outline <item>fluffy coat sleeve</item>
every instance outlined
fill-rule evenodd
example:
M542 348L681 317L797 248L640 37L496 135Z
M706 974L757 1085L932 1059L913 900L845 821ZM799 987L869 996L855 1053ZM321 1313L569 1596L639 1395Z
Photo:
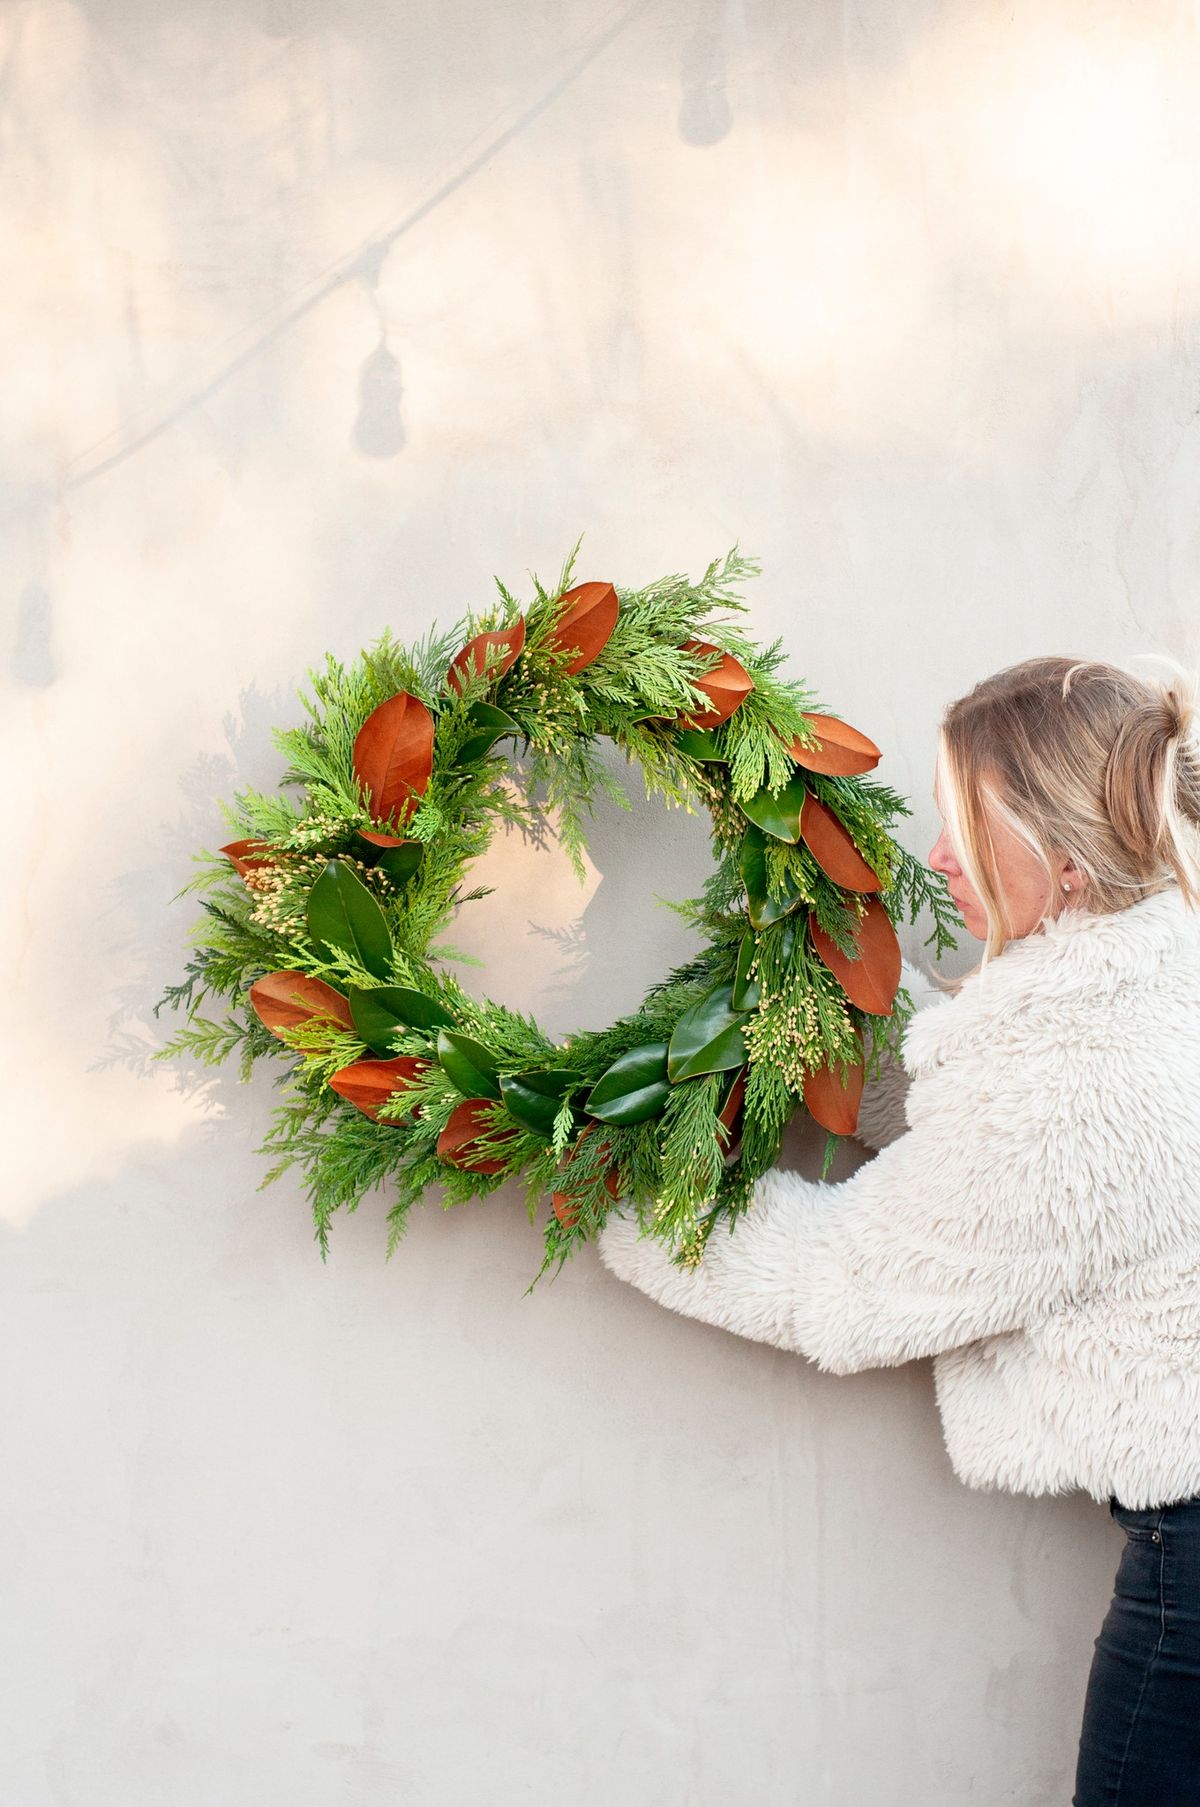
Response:
M664 1243L642 1231L630 1205L618 1204L599 1233L600 1257L613 1273L684 1315L805 1355L826 1371L840 1374L903 1363L1023 1326L1103 1284L1119 1266L1143 1253L1144 1226L1130 1220L1116 1139L1104 1127L1114 1102L1097 1093L1084 1050L1056 1047L1035 1061L978 1050L910 1080L907 1130L841 1183L818 1183L777 1167L765 1173L736 1223L714 1225L702 1262L691 1270L676 1265Z
M901 1135L907 1127L905 1102L910 1083L909 1076L901 1063L885 1055L877 1075L865 1084L860 1102L854 1139L871 1149L880 1149ZM901 984L911 995L916 1011L944 995L924 973L902 960L901 967Z

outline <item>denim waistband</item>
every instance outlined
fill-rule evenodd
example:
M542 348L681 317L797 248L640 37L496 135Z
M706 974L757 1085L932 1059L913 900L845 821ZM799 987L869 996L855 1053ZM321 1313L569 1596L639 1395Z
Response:
M1157 1519L1165 1513L1183 1516L1200 1515L1200 1493L1158 1506L1138 1508L1127 1507L1114 1495L1109 1497L1108 1504L1110 1515L1115 1517L1118 1513L1126 1517L1135 1518Z

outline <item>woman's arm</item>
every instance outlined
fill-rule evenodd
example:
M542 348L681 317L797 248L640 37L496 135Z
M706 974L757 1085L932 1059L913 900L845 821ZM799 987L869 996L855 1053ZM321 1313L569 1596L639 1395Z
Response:
M600 1255L611 1271L678 1312L806 1356L834 1374L893 1365L1025 1325L1063 1301L1096 1288L1118 1261L1136 1253L1114 1136L1103 1134L1104 1102L1091 1095L1077 1049L1069 1081L1065 1065L1071 1051L1054 1050L1047 1059L1007 1065L999 1082L994 1058L985 1090L972 1057L912 1079L911 1128L840 1184L821 1184L775 1167L759 1180L752 1203L733 1226L715 1224L701 1265L691 1270L676 1267L663 1243L641 1231L629 1205L614 1210L599 1234ZM1082 1100L1101 1115L1095 1127L1080 1118ZM1111 1231L1124 1209L1126 1228L1119 1238Z

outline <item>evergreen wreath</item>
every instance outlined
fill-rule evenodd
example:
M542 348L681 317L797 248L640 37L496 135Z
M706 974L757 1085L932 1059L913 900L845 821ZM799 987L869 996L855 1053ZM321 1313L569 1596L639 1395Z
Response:
M930 906L937 954L955 944L945 883L891 838L886 825L911 809L897 793L867 777L881 750L781 673L782 643L757 647L727 615L747 610L735 588L760 566L734 548L693 583L677 574L632 591L604 582L571 583L578 541L552 591L531 574L536 597L524 608L497 578L500 604L403 648L388 629L348 667L329 655L299 696L310 721L272 732L303 802L246 789L219 807L238 838L194 857L202 869L178 894L206 890L183 983L168 987L154 1007L187 1008L187 1024L154 1058L188 1054L215 1065L240 1048L242 1080L260 1056L288 1050L284 1099L258 1152L275 1158L259 1189L301 1162L323 1260L332 1215L386 1180L394 1186L386 1254L392 1256L413 1205L437 1182L446 1207L483 1197L522 1175L531 1223L549 1193L542 1273L596 1233L613 1199L626 1196L682 1265L698 1263L717 1218L733 1222L776 1157L785 1125L801 1105L826 1129L823 1175L840 1137L853 1133L864 1081L891 1055L911 1010L894 922ZM440 962L467 958L436 939L459 905L486 892L463 888L468 868L503 822L543 837L551 818L581 880L584 821L601 791L631 807L596 750L606 736L640 767L647 794L710 817L715 868L699 897L670 905L700 932L704 947L609 1028L552 1042L530 1016L470 996ZM234 1002L222 1021L200 1012L210 993Z

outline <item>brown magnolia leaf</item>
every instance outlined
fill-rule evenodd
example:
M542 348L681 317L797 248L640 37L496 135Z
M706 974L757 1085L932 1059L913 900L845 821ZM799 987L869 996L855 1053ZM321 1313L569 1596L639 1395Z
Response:
M269 853L271 843L253 838L245 838L224 845L218 850L228 857L240 876L245 880L248 873L274 864L274 857L259 857Z
M747 1068L744 1067L738 1071L725 1102L719 1114L719 1120L725 1128L732 1130L744 1098Z
M718 1115L720 1123L729 1131L728 1139L720 1143L726 1167L736 1159L742 1132L742 1112L748 1068L744 1067L737 1072L725 1101Z
M554 1190L551 1195L551 1202L555 1214L564 1228L571 1228L577 1220L579 1213L579 1202L566 1190ZM571 1150L569 1150L560 1166L560 1171L565 1170L569 1165L580 1145L597 1125L589 1124L583 1130ZM612 1165L605 1174L604 1183L610 1197L615 1201L618 1194L618 1169ZM600 1148L601 1157L610 1150L611 1144L606 1141Z
M838 980L849 1001L868 1014L889 1015L900 983L902 967L901 947L888 911L877 897L867 901L865 913L853 932L860 957L851 960L841 953L833 939L821 928L815 916L810 913L808 923L811 940L817 954Z
M801 837L827 876L842 888L863 892L878 891L881 887L880 879L859 853L850 834L834 813L811 793L806 792L800 819Z
M419 697L400 691L372 710L355 737L352 758L353 769L364 795L369 787L372 818L386 822L395 815L400 822L405 821L426 789L432 772L434 724L431 714Z
M328 1081L332 1088L373 1120L378 1120L379 1107L398 1092L402 1092L432 1063L417 1056L398 1056L385 1059L360 1059L337 1071ZM397 1126L394 1119L383 1119L384 1126ZM419 1114L419 1105L413 1115Z
M857 1127L858 1112L864 1085L864 1062L848 1064L844 1083L841 1063L827 1064L805 1075L802 1081L802 1091L806 1107L813 1118L826 1129L840 1135L852 1135Z
M456 1107L438 1139L437 1152L442 1159L463 1170L484 1173L500 1172L505 1164L504 1160L481 1155L476 1145L477 1139L483 1133L491 1133L490 1115L493 1101L485 1098L465 1099Z
M354 1025L347 999L323 981L297 971L281 970L264 976L252 984L249 991L251 1005L267 1029L277 1036L304 1023L320 1019L352 1032Z
M578 1219L580 1205L566 1192L556 1189L551 1196L552 1205L556 1215L565 1228L571 1228ZM604 1184L609 1195L615 1202L618 1195L618 1175L615 1165L606 1172Z
M693 714L676 717L679 726L686 729L705 729L714 727L730 717L754 688L753 680L739 661L727 652L722 652L720 662L708 672L693 681L710 700L710 707ZM715 644L701 640L689 639L682 650L707 654L721 651Z
M859 775L875 768L881 757L881 751L875 743L855 728L835 717L817 714L805 714L805 722L820 737L817 747L804 745L798 736L788 744L788 752L796 762L807 769L826 775L837 776Z
M407 837L387 834L382 832L359 829L356 832L359 839L367 841L383 849L409 844Z
M447 673L447 683L460 695L466 679L482 672L486 655L485 648L497 647L502 649L502 657L489 668L489 681L495 683L508 671L519 655L524 645L526 634L526 619L522 615L512 626L474 636L453 659Z
M556 606L563 610L546 639L546 645L557 650L574 650L574 655L564 668L567 673L576 673L590 663L601 651L613 632L618 617L619 603L614 584L590 581L563 593Z

